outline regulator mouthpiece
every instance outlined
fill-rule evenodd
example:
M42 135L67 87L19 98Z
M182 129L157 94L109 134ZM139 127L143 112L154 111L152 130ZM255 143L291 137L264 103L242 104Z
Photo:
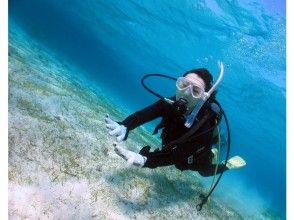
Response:
M177 113L181 115L185 114L187 111L187 103L189 102L185 99L181 98L180 99L174 102L173 105L174 108Z

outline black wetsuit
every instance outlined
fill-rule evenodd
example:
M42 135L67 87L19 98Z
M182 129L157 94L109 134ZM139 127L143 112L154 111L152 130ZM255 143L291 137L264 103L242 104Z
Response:
M213 132L218 115L209 108L204 106L199 113L197 118L200 119L206 114L210 114L212 115L188 140L181 144L167 148L166 147L170 142L179 138L193 128L186 128L184 125L185 120L183 116L178 114L171 105L162 100L159 100L153 104L129 116L123 121L120 123L127 127L128 131L132 130L141 125L162 116L162 121L156 130L162 127L162 132L161 136L162 142L162 150L156 150L153 152L149 152L151 147L147 146L141 149L140 154L147 157L144 167L154 168L162 166L174 165L181 170L186 170L188 169L198 171L203 176L209 176L214 175L216 165L212 164L213 155L211 151L211 148L213 140ZM223 164L219 164L217 174L226 168Z

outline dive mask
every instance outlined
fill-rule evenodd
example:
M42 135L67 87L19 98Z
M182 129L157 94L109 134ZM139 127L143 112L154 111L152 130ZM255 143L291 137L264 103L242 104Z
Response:
M190 80L184 77L179 77L176 82L177 91L176 92L176 99L177 101L184 100L186 101L186 110L184 113L186 114L191 112L197 103L204 93L204 91L205 85L202 83L204 82L197 79Z

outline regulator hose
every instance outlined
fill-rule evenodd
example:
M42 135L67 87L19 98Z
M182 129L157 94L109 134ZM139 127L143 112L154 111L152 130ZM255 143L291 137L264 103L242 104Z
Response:
M171 79L176 81L177 79L177 78L162 74L147 74L143 76L141 80L141 83L144 88L149 92L159 98L165 100L165 97L164 97L150 89L146 86L145 82L144 82L146 78L153 77L161 77Z
M207 203L209 197L212 193L218 184L221 179L222 176L224 172L224 169L220 174L217 180L214 185L206 196L202 195L200 196L201 200L201 202L196 206L197 210L197 211L201 211L203 205ZM214 99L214 103L216 103L220 109L221 111L224 116L227 129L228 141L228 145L227 143L228 149L227 147L227 152L225 160L225 164L224 165L226 166L228 158L229 158L230 148L230 130L229 126L228 119L223 109L220 104L220 103L215 100Z

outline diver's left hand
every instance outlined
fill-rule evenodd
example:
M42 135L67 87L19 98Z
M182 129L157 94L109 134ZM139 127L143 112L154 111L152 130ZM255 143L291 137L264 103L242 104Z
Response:
M113 121L107 114L105 119L106 127L110 130L109 134L112 136L116 136L117 137L117 141L120 142L123 140L125 140L127 133L127 128L123 125L121 125L114 121Z

